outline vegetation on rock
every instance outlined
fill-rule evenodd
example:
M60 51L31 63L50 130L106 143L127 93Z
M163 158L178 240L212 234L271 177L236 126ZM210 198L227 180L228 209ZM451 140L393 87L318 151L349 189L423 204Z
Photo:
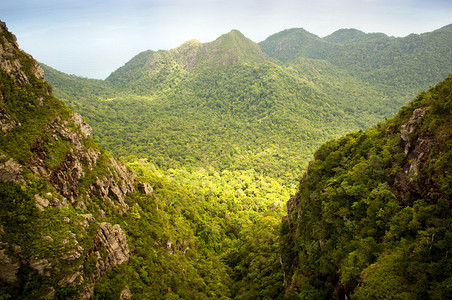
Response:
M368 130L349 134L341 138L329 141L319 148L301 181L297 194L288 202L288 219L283 223L281 242L286 277L290 279L286 287L289 294L301 298L342 298L346 296L358 299L380 298L445 299L451 297L450 278L451 260L448 253L451 246L450 226L452 221L450 211L452 178L449 173L451 167L452 113L452 76L437 86L420 95L393 118Z

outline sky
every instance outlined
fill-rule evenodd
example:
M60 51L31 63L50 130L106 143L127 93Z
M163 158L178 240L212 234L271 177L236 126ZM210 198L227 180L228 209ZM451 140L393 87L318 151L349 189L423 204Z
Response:
M16 35L20 48L32 55L35 59L65 73L91 78L103 79L143 50L168 50L179 46L188 40L196 39L202 42L209 42L235 28L255 42L261 42L271 35L288 28L303 28L321 38L343 28L354 28L367 32L382 32L390 36L403 37L413 33L429 32L452 23L452 0L251 0L73 0L0 0L0 20L5 22L10 31Z

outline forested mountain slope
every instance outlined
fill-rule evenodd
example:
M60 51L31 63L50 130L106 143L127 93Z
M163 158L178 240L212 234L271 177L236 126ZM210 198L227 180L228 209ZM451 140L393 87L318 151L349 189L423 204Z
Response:
M0 298L51 299L230 299L339 298L345 295L360 298L451 298L450 273L451 135L451 78L420 96L395 117L367 131L359 131L320 146L300 183L298 192L288 203L288 215L280 227L284 203L292 192L284 183L301 169L300 164L292 154L304 151L296 139L310 137L305 132L337 134L340 130L328 128L341 122L364 126L362 118L387 113L384 102L365 102L368 95L380 95L370 87L361 93L362 82L327 61L299 58L295 66L283 66L263 54L255 44L234 31L207 45L192 41L175 50L144 53L135 66L121 71L107 81L93 80L62 74L46 66L46 77L61 87L55 92L98 124L107 126L110 121L115 131L104 131L101 141L118 131L110 146L119 152L135 154L126 166L96 144L87 123L53 96L51 86L43 80L43 71L32 57L20 50L13 35L0 23ZM138 69L144 85L133 82L133 93L126 82ZM151 129L165 129L154 139L144 134ZM349 84L346 91L332 78L341 78ZM265 143L268 134L273 141L269 149ZM161 172L152 161L168 168ZM142 146L146 159L138 159ZM368 105L372 114L365 114Z
M308 299L336 298L369 299L448 299L452 297L451 280L452 260L449 253L452 245L451 225L452 183L452 76L419 96L407 106L403 107L395 117L368 130L348 134L341 138L329 141L319 148L301 180L297 194L288 202L288 218L283 221L281 242L287 293L295 298Z
M254 173L224 173L217 176L215 186L200 173L185 175L186 180L204 182L204 187L178 183L143 162L135 162L133 171L97 145L92 138L91 129L78 114L73 112L53 96L51 86L43 80L43 71L33 58L19 49L14 36L7 29L4 23L0 23L0 278L0 299L131 299L132 295L142 299L174 298L197 299L226 299L239 293L239 287L234 286L242 277L232 277L232 270L246 255L232 259L242 246L250 244L251 238L265 231L267 240L259 242L273 251L259 255L264 258L271 257L271 262L277 262L276 226L280 219L282 202L290 196L278 183L269 181ZM274 282L267 290L267 295L275 295L282 292L281 271L275 270L266 282ZM259 202L242 190L245 186L260 198ZM245 292L262 293L259 282L255 288L247 288ZM263 199L263 193L275 196L271 199ZM255 267L254 275L261 271Z
M128 209L125 197L135 191L134 174L110 155L97 147L92 138L91 129L78 114L71 111L53 96L50 85L43 80L44 72L32 57L18 49L15 36L8 31L4 23L0 23L0 187L0 299L50 297L64 298L79 294L87 296L92 292L93 285L111 268L128 260L130 255L129 248L123 229L118 225L112 225L109 210L119 215Z
M335 66L347 70L359 78L375 86L390 97L396 97L406 96L410 98L433 85L448 76L452 67L452 31L449 25L435 31L421 34L412 34L402 38L389 37L382 33L375 33L367 34L354 29L341 29L324 38L320 38L301 29L294 29L286 30L271 36L259 44L266 54L288 64L293 64L295 60L301 57L327 60Z
M128 161L145 157L162 169L181 168L213 167L217 170L256 170L273 177L287 177L287 182L294 182L318 146L329 138L336 137L351 131L367 128L396 112L399 107L409 99L405 97L417 92L421 84L418 78L405 78L396 65L384 75L392 84L383 85L354 71L355 63L338 64L346 50L330 51L332 58L320 55L326 46L343 44L329 42L303 31L300 45L295 44L294 48L303 50L307 55L293 55L289 62L283 63L263 53L261 47L234 30L209 43L189 41L175 49L143 52L114 72L104 81L89 80L63 74L44 66L46 77L57 89L57 94L73 109L81 113L92 125L101 145L120 156L129 157ZM451 57L449 44L443 40L438 45L435 39L431 46L440 50L425 58L425 64L419 66L421 72L435 72L433 78L444 78L451 68L446 59ZM329 39L349 41L348 45L358 44L380 54L371 59L377 60L386 54L374 50L374 42L383 38L391 42L396 39L346 30L332 35ZM393 90L391 86L400 77L416 88ZM423 53L424 44L413 44L416 53ZM271 55L266 46L266 41L260 45ZM297 38L299 30L291 30ZM428 76L430 85L436 82Z

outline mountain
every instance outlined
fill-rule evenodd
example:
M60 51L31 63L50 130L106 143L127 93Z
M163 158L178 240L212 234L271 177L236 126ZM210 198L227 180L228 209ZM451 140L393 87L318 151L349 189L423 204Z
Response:
M288 216L283 222L281 239L283 264L286 281L286 293L296 298L342 298L367 299L385 298L430 299L446 299L451 297L451 260L449 253L451 242L450 230L452 189L451 165L452 145L452 79L450 75L446 80L420 95L394 117L368 130L352 133L326 143L319 148L301 180L297 194L288 202Z
M341 29L323 38L323 40L334 43L339 43L343 44L360 42L364 42L364 41L368 42L372 40L380 39L385 37L384 33L379 33L367 34L359 30L355 29Z
M246 38L236 29L209 43L189 41L177 48L166 51L146 51L139 54L113 73L104 81L93 81L67 76L43 65L46 77L55 87L57 95L73 109L81 113L92 126L101 146L126 159L147 158L162 169L212 167L218 170L257 170L275 178L287 178L287 182L294 183L317 147L323 142L351 131L367 128L394 113L405 99L390 97L369 84L327 61L300 57L293 64L285 65L263 53L259 45ZM306 39L324 42L305 31Z
M194 39L183 44L179 47L168 51L161 50L156 52L151 50L141 53L136 56L128 63L111 74L105 81L112 86L121 87L133 92L152 94L162 90L172 88L176 85L178 81L183 81L186 76L203 68L216 67L224 67L233 65L238 62L243 63L256 63L264 61L266 55L263 53L258 45L247 38L239 30L234 30L221 36L213 42L202 44Z
M0 299L91 299L95 297L105 299L131 299L132 295L148 299L166 296L201 299L229 296L228 266L213 254L213 242L206 245L207 240L217 241L210 226L217 226L214 233L222 240L228 241L226 228L232 228L232 221L238 233L241 219L216 221L216 214L224 214L224 209L217 209L214 217L204 208L206 199L210 201L209 207L218 206L208 189L198 195L149 169L144 170L136 165L139 175L96 144L91 133L91 128L80 115L70 110L53 95L51 86L43 79L44 72L32 57L19 49L15 36L9 32L5 24L0 22L0 252ZM70 81L73 77L64 75L62 79Z
M448 30L448 26L432 32L420 34L412 34L402 38L389 37L381 33L374 33L368 34L352 29L346 29L340 30L322 39L312 35L308 35L303 29L296 29L286 30L271 36L259 44L265 53L285 63L291 64L300 57L326 60L335 66L349 71L362 80L375 86L379 89L387 92L390 97L413 97L418 93L446 77L449 73L452 66L452 53L449 46L452 41L452 31Z
M157 158L147 153L146 158L130 157L127 166L107 151L97 146L89 125L54 96L51 86L43 79L44 71L32 57L19 49L14 35L0 22L0 299L201 299L367 298L450 298L450 218L451 104L452 76L401 109L397 116L366 131L359 131L326 143L319 148L300 182L297 194L289 200L287 215L281 224L284 203L295 191L286 185L288 174L274 172L285 165L289 171L293 153L304 152L303 148L282 148L296 143L304 133L291 137L291 130L308 131L313 122L329 117L335 126L343 118L352 120L353 106L362 117L362 109L384 107L379 103L357 101L353 103L340 99L351 92L355 100L375 92L369 86L323 60L299 58L294 66L282 66L264 55L236 30L207 45L192 40L175 51L146 52L116 77L123 87L106 82L67 75L44 66L46 77L60 85L54 92L102 126L111 123L114 130L100 129L102 141L112 141L111 149L133 153L148 144L147 150L157 146ZM126 71L131 75L144 71L143 82L159 79L161 85L134 84L135 94L128 89ZM257 50L249 59L241 53L250 48ZM167 162L168 169L157 169L155 161ZM339 78L349 86L346 91L332 78ZM177 149L177 143L188 137L192 139ZM262 152L266 138L274 142ZM347 111L340 112L334 101L346 107ZM156 135L155 140L148 140L147 130ZM168 147L174 156L161 155ZM151 132L155 123L162 132ZM192 160L197 154L204 155L201 160ZM231 149L238 154L230 158Z

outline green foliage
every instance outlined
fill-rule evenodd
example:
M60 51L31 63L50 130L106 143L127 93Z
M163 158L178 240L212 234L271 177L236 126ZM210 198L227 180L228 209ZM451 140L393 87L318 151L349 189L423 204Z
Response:
M452 111L435 111L434 107L444 107L451 99L452 76L427 92L423 93L408 106L402 109L398 116L367 131L354 133L326 143L317 150L314 161L310 163L308 170L301 180L298 193L289 204L289 219L287 224L283 224L281 242L286 274L293 277L290 284L295 294L303 298L307 294L327 291L328 297L350 297L358 299L380 299L447 298L450 292L446 285L450 278L451 259L447 257L450 244L449 228L451 220L450 211L450 197L446 189L450 164L441 161L452 153L450 132ZM416 125L414 140L429 141L429 146L421 143L406 156L400 136L400 130L412 116L415 109L422 109L426 114ZM405 182L400 178L411 172L414 159L420 161L419 171ZM431 131L432 124L435 124L435 131ZM396 123L399 131L392 128Z
M377 87L391 97L411 97L443 79L450 73L451 55L448 45L452 42L452 31L445 28L440 30L422 34L412 34L402 38L389 37L381 33L365 34L359 31L351 29L340 30L322 39L301 29L294 29L286 30L271 36L259 44L265 53L291 65L300 57L326 60L335 66L348 70L364 81Z
M62 139L58 139L60 140L49 142L51 143L46 143L45 146L47 154L45 161L46 166L50 169L52 169L56 167L61 163L62 163L67 154L73 146L70 142Z
M1 69L0 74L2 84L1 89L2 98L3 100L0 105L18 125L7 135L0 136L0 145L3 150L7 152L18 161L23 161L31 155L30 149L35 141L43 132L46 124L58 116L63 118L68 117L69 112L63 104L50 95L47 94L50 89L49 85L41 84L36 87L29 85L23 88L17 87L8 75ZM46 104L45 106L38 104L36 99L41 97Z
M151 164L142 159L130 164L142 181L152 185L153 193L147 196L136 192L128 198L129 211L122 215L116 215L111 222L120 224L127 234L132 255L128 263L116 267L95 286L95 295L98 299L117 297L126 285L138 299L160 298L207 299L249 298L253 296L264 298L279 296L283 290L281 269L278 253L279 244L277 236L279 221L283 213L283 203L295 190L282 186L280 182L251 170L243 171L216 171L212 168L189 171L185 169L170 169L165 172L159 171ZM91 265L87 263L85 267L88 271Z
M141 184L126 199L128 210L119 212L109 202L95 198L85 199L92 183L110 173L111 153L102 150L94 166L83 165L84 176L76 183L80 197L67 207L39 209L36 201L43 197L53 204L62 199L44 177L26 167L38 152L47 170L55 170L75 147L70 142L52 135L48 129L51 121L69 119L70 111L51 95L50 86L31 75L34 62L22 52L18 52L31 83L20 87L6 72L0 71L1 109L18 125L0 137L2 162L12 157L23 166L23 181L0 183L0 213L2 241L7 244L6 254L20 253L19 288L0 287L0 297L25 298L46 298L53 287L56 298L74 298L85 288L84 284L68 283L67 278L82 270L87 283L94 272L98 258L89 253L97 226L86 221L76 203L81 200L96 220L119 224L126 233L131 253L129 261L113 268L94 285L94 299L116 299L127 286L136 299L242 299L403 298L451 298L450 226L451 166L451 78L420 96L399 112L398 116L369 130L351 133L321 145L300 182L297 194L288 204L289 216L280 224L284 211L284 203L295 191L292 185L316 147L326 140L352 130L363 129L393 112L404 101L403 96L424 84L417 76L427 68L416 63L393 63L404 72L396 74L389 67L397 57L394 53L400 50L404 61L411 55L424 55L430 59L442 50L442 44L435 45L438 38L449 41L449 35L441 31L434 34L397 39L345 30L324 39L296 30L285 32L296 42L283 49L287 65L265 56L259 46L235 30L206 45L193 40L171 51L144 51L104 81L69 76L44 66L48 80L57 86L57 94L88 119L102 145L125 158L141 180L154 189L149 195L139 192ZM420 108L427 112L410 139L431 142L422 157L406 156L399 129ZM44 275L29 266L31 261L44 258L52 264L51 273ZM66 261L60 255L74 250L77 245L83 248L81 257ZM97 148L93 139L82 140L82 149ZM444 61L440 58L431 64L435 77ZM376 88L389 82L400 86L378 92ZM66 129L77 133L80 129L69 121ZM422 158L422 162L412 173L413 160ZM428 51L421 47L425 41L432 44ZM107 253L104 249L100 254L105 259Z
M24 241L32 240L31 236L35 234L36 227L29 220L36 220L38 213L35 207L33 196L30 192L24 189L21 185L14 183L0 183L0 194L2 199L1 204L1 218L3 222L9 226L6 229L7 231L17 244L23 244Z
M100 145L118 155L133 160L129 155L148 159L162 169L185 167L195 169L199 166L219 169L239 170L256 169L277 178L286 178L288 183L296 180L317 147L330 138L338 137L348 132L366 128L395 113L401 104L405 103L407 95L417 93L420 85L416 78L407 78L412 88L403 87L395 91L371 80L375 75L364 77L354 69L355 61L345 64L335 62L346 53L351 60L359 56L341 50L331 54L333 58L292 55L289 64L282 64L276 60L265 57L258 45L245 38L240 32L233 31L208 44L190 41L177 48L167 51L144 51L103 81L80 78L63 74L44 66L46 77L53 84L64 101L73 109L81 113L93 127ZM344 45L325 41L305 32L300 42L322 52L324 44L340 48ZM363 41L347 44L373 48L366 51L374 54L373 43L381 39L396 40L379 35L372 36ZM392 81L395 76L406 76L394 73L397 68L385 77ZM287 37L297 36L298 30L287 31ZM433 39L438 38L433 34L424 36ZM439 45L433 52L445 48ZM367 69L375 70L373 64ZM260 45L266 50L265 42ZM415 47L425 47L422 43Z
M255 169L293 183L318 145L331 137L372 124L379 119L367 113L371 111L381 116L389 114L391 106L385 102L372 108L374 101L363 102L368 98L377 97L376 93L363 94L357 91L358 83L352 80L345 85L357 87L355 96L362 100L362 108L345 98L346 93L338 92L338 86L326 89L328 96L316 88L317 82L313 83L299 77L298 73L275 66L262 65L256 66L239 64L220 68L203 68L195 73L181 76L179 83L170 89L154 90L153 95L141 96L120 92L116 97L106 99L99 97L85 98L78 94L65 100L70 107L82 113L92 125L100 144L117 155L133 160L130 155L149 159L162 169L185 167L194 169L198 166L235 170ZM161 78L166 80L177 73L175 70ZM321 76L318 81L322 82L332 79ZM148 79L156 80L161 75L156 74ZM134 82L127 81L129 88L133 87ZM331 128L330 123L338 124ZM361 115L356 118L351 115Z

